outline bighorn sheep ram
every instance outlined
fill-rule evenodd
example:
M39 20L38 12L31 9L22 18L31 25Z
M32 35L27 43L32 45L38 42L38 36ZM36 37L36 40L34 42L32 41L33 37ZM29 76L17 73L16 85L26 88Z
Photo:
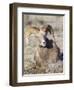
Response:
M53 40L55 39L54 34L52 30L52 28L49 24L46 28L45 26L40 29L39 36L40 45L36 48L36 53L35 51L34 59L36 62L36 68L43 70L43 72L48 72L49 70L49 64L52 64L57 62L57 60L59 60L60 49L59 48L56 44L57 43ZM47 37L48 32L49 33L52 34L53 38L54 39L49 40Z
M30 73L45 73L50 72L49 68L50 69L53 69L53 68L50 68L55 65L57 66L57 69L57 71L53 71L56 70L55 68L56 68L55 66L54 69L55 70L51 70L51 72L63 72L63 66L62 65L64 64L59 65L61 66L61 70L60 67L58 67L59 64L57 62L59 61L61 53L60 55L60 49L57 45L55 39L53 30L51 25L45 25L47 26L43 26L40 28L34 27L30 27L30 29L26 31L28 32L28 31L30 32L25 35L28 37L30 33L35 32L33 33L37 33L37 35L39 43L35 50L34 57L35 64L32 68L31 71L32 69L35 70ZM49 37L52 36L52 39L48 38L49 35ZM27 42L28 44L28 39L26 40Z

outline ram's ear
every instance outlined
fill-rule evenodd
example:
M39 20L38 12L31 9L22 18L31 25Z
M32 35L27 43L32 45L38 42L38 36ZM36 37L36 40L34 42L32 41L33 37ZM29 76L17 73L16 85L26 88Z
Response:
M50 25L48 25L46 29L51 35L52 32L52 26Z

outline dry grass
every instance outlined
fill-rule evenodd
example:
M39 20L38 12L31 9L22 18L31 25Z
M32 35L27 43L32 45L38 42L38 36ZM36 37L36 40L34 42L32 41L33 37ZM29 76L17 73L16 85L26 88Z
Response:
M35 39L33 43L32 39L31 37L31 42L30 42L32 45L26 45L24 52L24 74L37 74L50 73L62 73L63 71L63 61L59 60L55 63L47 64L42 67L38 66L35 61L34 58L35 49L37 45L37 40L35 37L36 41ZM62 53L63 49L63 44L62 33L57 33L59 32L55 33L56 42L59 47ZM33 39L34 39L34 38L33 37ZM33 44L34 44L35 45L33 45Z
M34 63L30 62L30 61L26 63L27 65L26 67L25 65L25 70L24 74L38 74L51 73L62 73L63 71L63 62L59 60L58 62L51 64L50 63L48 69L47 67L43 67L39 68L41 67L35 65ZM47 69L47 72L45 72L45 69Z
M25 38L24 39L24 46L25 44L24 53L24 74L37 74L52 73L62 73L63 71L63 61L59 60L55 63L50 63L52 64L48 63L50 64L46 64L42 67L38 66L35 61L34 58L35 48L36 48L38 44L37 39L34 34L37 34L36 31L35 33L31 35L30 36L29 40L30 44L28 45L26 45ZM41 20L45 21L43 22L49 24L53 26L55 36L56 42L58 46L59 47L61 52L63 52L63 30L62 29L63 25L62 27L63 23L62 24L63 20L62 18L64 17L58 16L50 16L46 17L41 16L37 17L39 16L35 17L34 15L32 16L33 15L29 16L30 15L26 16L25 14L24 19L24 24L26 25L30 19L34 21L32 21L33 23L33 25L40 27L40 25L38 21ZM25 33L24 38L26 34L26 33L28 30L25 25ZM31 31L30 28L29 31ZM42 19L40 18L42 17Z

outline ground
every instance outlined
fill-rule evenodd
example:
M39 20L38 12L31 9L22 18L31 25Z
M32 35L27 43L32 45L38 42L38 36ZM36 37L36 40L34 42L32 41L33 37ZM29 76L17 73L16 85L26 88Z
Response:
M40 27L40 26L46 24L50 24L52 27L54 31L55 41L57 45L60 49L60 52L63 53L63 16L59 16L53 15L45 16L41 15L43 16L39 15L24 15L24 74L37 74L52 73L62 73L63 71L63 60L59 60L61 59L57 60L57 61L56 63L52 63L48 65L48 68L45 67L39 68L41 67L37 66L35 61L34 58L35 49L39 43L38 44L38 40L36 34L37 34L33 29L33 34L32 32L31 34L32 30L31 28L27 28L28 26L28 24L34 26L41 28ZM29 34L29 43L27 46L26 41L25 37L28 36ZM47 71L46 73L44 69L46 68L47 70Z

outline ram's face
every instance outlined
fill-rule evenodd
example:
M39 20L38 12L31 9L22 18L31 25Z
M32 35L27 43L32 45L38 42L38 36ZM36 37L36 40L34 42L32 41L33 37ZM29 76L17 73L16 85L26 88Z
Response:
M42 27L41 26L39 33L40 45L40 46L45 47L47 44L47 39L50 40L48 39L53 39L52 34L51 35L52 31L51 33L52 29L51 25L46 25Z

